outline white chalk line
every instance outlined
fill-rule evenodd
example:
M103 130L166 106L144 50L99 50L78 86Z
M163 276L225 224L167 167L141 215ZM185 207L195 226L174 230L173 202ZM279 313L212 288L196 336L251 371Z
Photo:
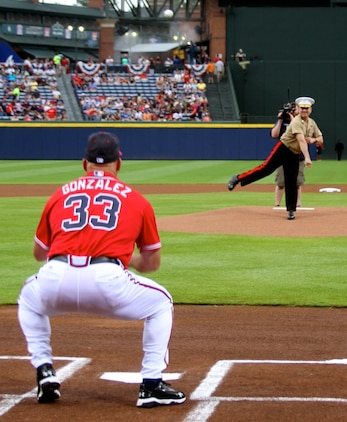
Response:
M219 386L232 367L238 364L276 364L319 365L347 365L347 359L329 359L331 360L317 361L313 360L309 361L295 360L222 360L217 362L209 371L205 378L190 396L191 400L200 401L190 413L186 416L182 422L206 422L211 417L219 403L224 402L307 402L347 404L347 398L323 397L232 397L228 397L210 396Z
M235 364L293 364L316 365L347 365L347 359L331 359L326 361L278 360L222 360L217 362L210 370L205 378L191 395L189 399L199 401L198 405L187 415L183 422L206 422L214 412L219 403L224 402L307 402L339 403L343 404L347 403L347 398L321 397L228 397L210 396L219 387L226 375ZM54 360L65 360L72 361L57 371L57 375L62 382L72 376L75 372L90 362L90 358L68 357L55 357ZM23 399L35 397L37 389L36 387L30 391L21 395L16 395L4 394L0 395L0 416L6 413ZM0 359L7 360L15 359L20 360L28 360L30 357L14 356L0 356Z
M205 378L191 395L190 398L193 400L201 400L201 398L210 398L211 395L221 383L226 375L233 365L233 361L221 360L216 363L209 371Z
M198 399L204 401L229 402L242 402L247 401L264 402L268 401L281 402L324 402L343 403L347 403L347 399L345 398L318 397L237 397L239 396L231 397L220 397L215 396L211 397Z
M313 211L316 209L313 207L298 207L297 206L296 211ZM286 207L273 207L273 210L286 210Z
M88 358L72 357L54 357L54 361L72 361L66 365L58 370L56 372L59 379L62 382L69 378L76 372L92 360ZM23 400L27 398L31 398L36 397L37 391L37 387L35 387L30 391L20 395L0 394L0 417L6 413ZM29 357L17 356L0 356L0 360L29 360Z

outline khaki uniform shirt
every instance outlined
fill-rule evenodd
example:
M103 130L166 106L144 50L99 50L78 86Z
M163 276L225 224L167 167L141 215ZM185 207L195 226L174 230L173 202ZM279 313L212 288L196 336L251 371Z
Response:
M285 133L280 138L281 142L286 146L293 152L297 154L302 153L300 148L299 143L296 138L296 134L302 134L306 137L317 137L322 135L322 133L313 119L309 118L306 126L300 115L298 115L292 120Z

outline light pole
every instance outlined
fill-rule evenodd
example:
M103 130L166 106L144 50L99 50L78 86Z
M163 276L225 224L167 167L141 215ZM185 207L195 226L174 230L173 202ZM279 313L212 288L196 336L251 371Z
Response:
M83 26L79 26L75 28L73 25L69 25L67 28L73 35L74 33L75 43L75 66L77 62L78 38L79 39L81 38L81 34L83 33L85 29Z

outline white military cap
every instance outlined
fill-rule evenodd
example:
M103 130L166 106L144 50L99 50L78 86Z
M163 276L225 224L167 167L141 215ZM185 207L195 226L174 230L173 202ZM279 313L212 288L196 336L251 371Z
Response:
M308 108L312 106L315 102L315 101L313 98L309 97L298 97L295 101L295 102L299 107L304 108Z

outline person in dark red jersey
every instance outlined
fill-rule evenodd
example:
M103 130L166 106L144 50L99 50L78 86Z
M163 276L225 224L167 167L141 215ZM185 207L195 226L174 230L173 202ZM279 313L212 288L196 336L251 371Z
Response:
M128 270L132 268L143 273L155 271L159 268L161 243L152 206L142 195L120 180L117 176L121 166L121 155L118 138L111 133L97 132L89 137L83 160L85 175L64 185L54 193L45 206L36 230L33 254L37 261L47 261L38 272L27 280L23 287L18 300L18 317L31 357L31 363L37 371L38 393L38 403L53 402L60 397L59 373L54 371L50 338L51 331L49 317L67 312L93 313L126 320L144 320L142 378L136 405L140 408L183 403L186 399L183 392L177 391L163 381L162 374L168 364L168 345L172 329L173 311L172 297L166 289L152 280ZM136 246L139 252L133 252Z

